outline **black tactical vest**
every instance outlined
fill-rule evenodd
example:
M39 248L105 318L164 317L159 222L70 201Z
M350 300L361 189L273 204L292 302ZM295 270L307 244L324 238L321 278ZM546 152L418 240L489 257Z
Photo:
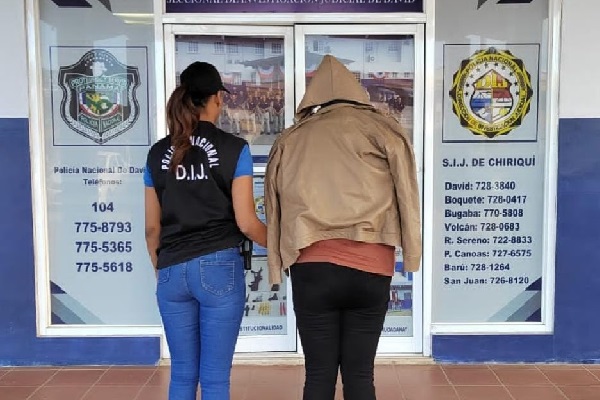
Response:
M170 171L170 162L173 152L170 135L157 142L149 151L147 162L161 207L161 231L157 265L159 269L187 261L196 257L224 249L238 246L243 239L243 235L236 224L232 202L231 187L239 156L247 141L218 129L212 123L201 121L191 140L192 146L175 172Z

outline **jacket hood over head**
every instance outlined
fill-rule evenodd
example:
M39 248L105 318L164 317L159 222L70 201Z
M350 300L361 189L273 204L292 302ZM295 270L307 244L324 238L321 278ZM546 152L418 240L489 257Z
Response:
M356 78L354 74L347 69L341 62L331 55L326 55L317 69L297 109L297 116L301 117L309 110L317 106L320 106L335 100L344 100L371 106L368 94Z

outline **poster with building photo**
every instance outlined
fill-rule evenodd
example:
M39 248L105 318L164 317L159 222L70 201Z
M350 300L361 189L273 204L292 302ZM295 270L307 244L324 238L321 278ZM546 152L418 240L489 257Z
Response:
M395 118L402 126L405 132L413 133L415 60L414 35L354 35L350 36L326 35L311 35L305 37L307 48L305 52L305 73L306 87L310 84L313 76L321 62L324 54L330 54L334 56L350 70L368 93L372 105L383 112Z
M252 145L270 146L285 126L285 103L286 99L284 39L275 37L227 36L207 36L184 35L176 37L176 83L179 84L179 76L188 65L199 60L213 64L219 70L225 86L231 92L225 96L225 104L216 125L221 129L244 138Z

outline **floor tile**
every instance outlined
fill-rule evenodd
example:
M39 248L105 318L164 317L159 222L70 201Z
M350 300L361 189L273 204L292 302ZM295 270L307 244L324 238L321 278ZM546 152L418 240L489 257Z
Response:
M460 400L512 400L510 395L506 389L502 386L455 386L458 393Z
M147 383L147 386L163 386L168 387L170 380L170 368L161 367L156 370Z
M594 375L595 375L598 380L600 381L600 368L588 368L588 371Z
M38 387L32 386L25 387L23 386L0 386L0 399L13 400L26 400Z
M251 371L251 385L269 385L274 383L272 382L286 382L290 384L300 384L300 380L304 370L302 367L292 366L258 367L258 366Z
M135 399L136 400L164 400L168 399L168 387L164 386L144 386L139 393ZM233 398L230 400L239 400L234 398ZM238 399L241 400L243 399Z
M515 400L566 400L566 397L562 394L560 390L553 386L507 386L507 390L511 393Z
M43 384L47 381L54 375L57 373L58 369L14 369L0 377L0 386L38 386Z
M142 386L146 384L154 374L156 368L122 368L111 368L104 373L96 385L125 385Z
M252 372L256 367L243 365L245 366L237 366L232 369L231 380L232 384L245 384L251 382Z
M413 385L417 384L424 385L448 385L449 383L443 370L438 366L408 366L405 365L401 366L394 366L401 385Z
M281 400L300 400L300 387L291 385L284 381L279 381L276 383L272 382L271 384L252 385L247 387L246 398L254 400L266 399Z
M585 369L583 365L575 364L538 364L538 368L542 370L566 370L581 369Z
M246 399L247 387L246 385L236 385L231 387L230 392L231 400L244 400ZM140 400L146 400L141 398L140 398ZM163 400L165 399L160 399Z
M82 400L134 400L141 388L137 386L93 386L90 390L83 398Z
M600 400L600 365L566 365L382 365L376 367L375 380L378 400ZM0 368L0 400L82 400L106 400L166 400L170 373L170 367L117 367L107 368L86 366L71 368ZM244 366L232 368L231 400L238 400L301 400L305 369L301 366ZM339 377L335 400L343 400L342 386ZM446 375L457 386L452 387Z
M376 394L377 400L404 400L403 393L400 388L399 384L381 384L376 386Z
M457 385L466 385L470 386L483 385L500 385L499 381L492 370L488 369L458 368L444 368L445 373L452 384Z
M600 399L600 385L598 386L561 386L560 389L568 398L570 400L596 400Z
M598 385L598 379L592 373L585 369L563 369L561 370L543 370L544 374L550 379L550 381L560 386L587 385Z
M89 386L43 386L32 395L28 400L80 400L83 396L89 389Z
M402 386L402 390L405 400L457 400L458 398L453 387L448 385L442 386L419 385L415 384L416 385Z
M494 371L497 376L504 385L551 385L551 383L545 375L539 369L510 369L495 369Z
M64 369L58 371L46 384L46 386L70 386L79 385L90 386L97 382L102 375L106 372L106 370L78 369L76 370Z
M376 366L374 374L375 383L377 386L380 382L383 384L388 385L399 384L398 376L395 367L390 365L391 366Z
M489 364L488 367L489 368L495 371L495 370L512 369L524 369L529 370L534 369L538 369L538 367L534 364Z

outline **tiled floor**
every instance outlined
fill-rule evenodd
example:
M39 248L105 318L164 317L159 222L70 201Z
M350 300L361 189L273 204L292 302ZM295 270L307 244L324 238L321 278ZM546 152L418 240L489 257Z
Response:
M376 386L379 400L600 400L600 366L560 365L493 365L489 366L391 365L376 366ZM0 368L0 400L167 400L169 367L148 368L130 367L81 367L77 368ZM303 377L303 366L235 366L232 375L232 400L300 400ZM335 400L343 400L339 389Z

